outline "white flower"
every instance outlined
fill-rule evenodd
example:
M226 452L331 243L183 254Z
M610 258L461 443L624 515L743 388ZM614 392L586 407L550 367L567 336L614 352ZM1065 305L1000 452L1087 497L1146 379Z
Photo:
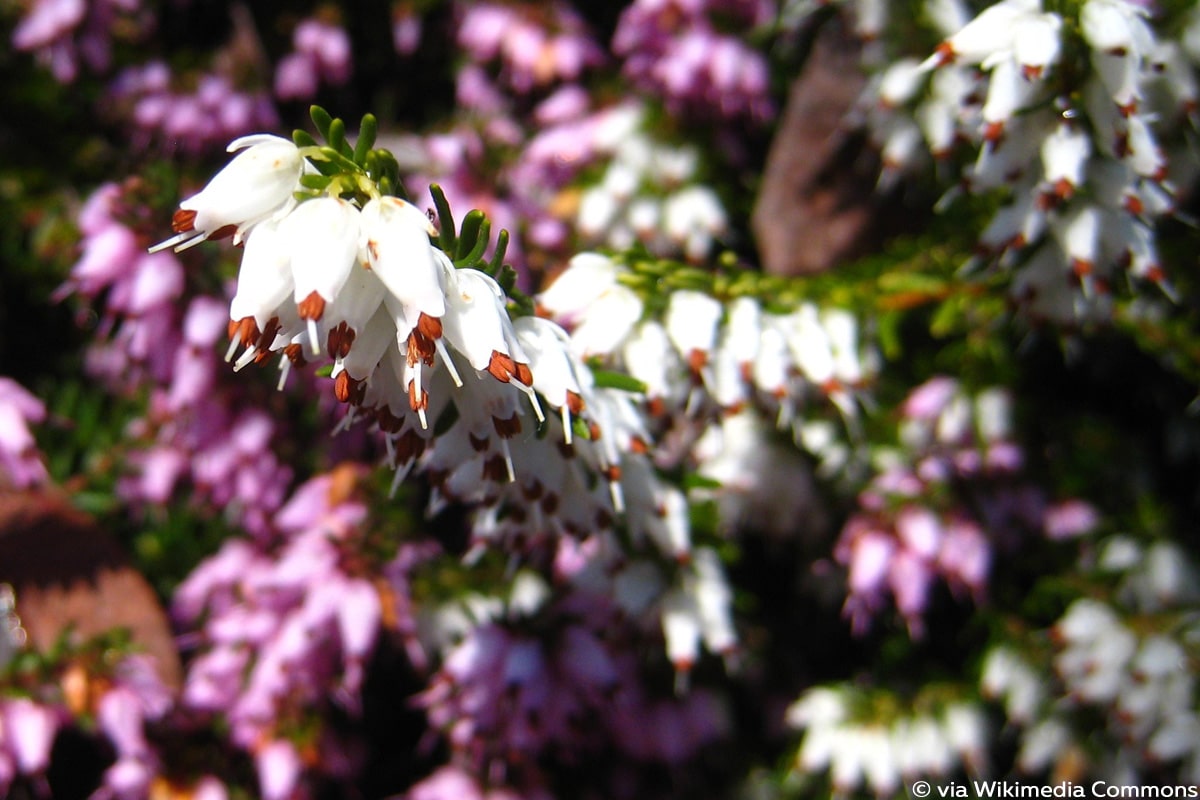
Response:
M677 290L671 294L664 319L667 336L692 370L698 372L706 365L715 345L717 328L724 310L722 304L708 294L691 290Z
M359 210L346 200L330 197L319 197L300 204L280 223L280 239L288 249L293 279L293 295L300 318L307 323L310 345L314 353L320 353L320 347L317 322L323 318L326 305L333 302L344 285L357 261L359 234Z
M1060 199L1069 199L1084 182L1085 171L1092 149L1090 136L1079 126L1063 121L1043 140L1040 151L1043 173L1043 179L1049 186L1049 190Z
M1141 60L1152 52L1156 41L1145 19L1146 11L1135 4L1121 0L1086 0L1080 12L1080 24L1084 38L1092 48L1092 62L1104 85L1124 116L1135 112L1142 95L1140 83Z
M252 225L277 213L290 203L304 169L305 162L296 146L289 140L270 135L258 134L237 139L228 146L228 152L243 151L211 179L203 190L182 202L172 221L176 235L154 246L152 252L170 247L180 251L213 237L219 238L227 233L240 239Z
M446 275L451 270L436 256L445 254L431 245L430 237L436 233L426 215L410 203L395 197L383 197L367 201L361 212L362 243L370 268L391 294L400 302L407 330L398 326L398 335L403 339L418 324L422 315L438 319L445 314Z
M985 9L961 29L941 43L934 54L922 64L927 68L953 63L976 64L984 62L990 57L1011 51L1018 29L1016 23L1024 16L1040 12L1041 0L1003 0Z
M585 404L577 363L570 355L570 339L566 331L552 321L527 315L512 322L516 336L530 360L530 367L533 373L533 387L554 407L560 409L565 443L569 445L573 442L572 415L579 416L584 410Z

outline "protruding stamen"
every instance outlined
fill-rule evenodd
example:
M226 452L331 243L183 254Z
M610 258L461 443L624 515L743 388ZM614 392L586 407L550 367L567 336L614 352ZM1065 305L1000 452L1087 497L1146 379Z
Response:
M438 338L433 341L437 352L440 357L442 362L446 367L456 387L461 388L463 384L459 374L442 339Z
M500 438L501 446L504 456L504 462L506 469L508 482L511 483L515 482L515 474L512 456L509 444L507 438Z
M570 404L565 402L560 409L562 424L564 431L564 443L569 446L573 444L573 437Z
M320 355L321 351L320 348L318 327L316 319L308 319L306 325L310 342L314 355Z
M280 363L280 376L277 385L277 391L281 391L284 389L292 364L292 360L285 354Z

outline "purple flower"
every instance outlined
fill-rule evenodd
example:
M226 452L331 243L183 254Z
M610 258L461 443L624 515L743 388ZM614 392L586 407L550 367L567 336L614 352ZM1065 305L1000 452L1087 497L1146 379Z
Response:
M17 488L25 488L42 484L48 480L48 475L29 425L44 422L46 417L45 407L40 401L12 379L0 377L0 485L5 484Z
M49 763L50 750L59 726L58 715L51 709L26 698L13 698L0 703L0 718L3 722L2 742L12 756L18 773L26 775L38 774L44 771Z

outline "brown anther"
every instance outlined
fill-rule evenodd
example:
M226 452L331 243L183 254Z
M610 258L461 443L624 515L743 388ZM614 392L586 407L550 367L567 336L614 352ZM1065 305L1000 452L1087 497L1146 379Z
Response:
M1039 65L1022 65L1021 73L1025 80L1032 82L1041 78L1044 70L1043 66Z
M430 340L435 340L441 337L443 332L443 326L440 318L431 316L421 311L419 316L416 328L423 336Z
M367 244L367 248L372 259L378 260L379 258L378 242L374 240L368 240Z
M486 371L498 380L502 382L507 382L516 373L516 365L513 359L509 356L493 350Z
M1128 53L1127 47L1117 46L1104 51L1106 53L1104 54L1116 57L1125 57Z
M647 402L647 412L653 417L660 417L666 414L666 408L665 401L660 397L652 397Z
M633 436L630 440L630 451L635 454L646 454L649 450L649 445L645 440L638 436Z
M338 402L345 403L349 402L353 389L352 380L347 372L343 371L334 378L334 395Z
M1115 136L1112 148L1115 156L1120 159L1126 158L1131 152L1128 135L1127 133L1119 133Z
M489 439L486 437L477 438L474 434L469 434L469 441L473 449L477 452L482 452L487 451Z
M614 483L618 482L621 478L622 473L620 467L614 464L609 466L602 471L607 480Z
M426 441L414 430L408 430L393 443L398 463L405 463L420 456L426 447Z
M1090 275L1093 271L1094 266L1091 261L1085 259L1075 258L1071 258L1071 267L1073 274L1080 278Z
M577 416L583 412L585 408L585 403L581 395L570 390L567 390L566 397L566 404L568 409L572 415Z
M322 318L326 305L326 301L314 290L303 300L297 306L297 310L301 319L306 320L318 320Z
M238 321L236 333L242 345L248 347L256 346L261 333L253 316L247 316Z
M172 230L176 233L190 232L194 230L194 222L197 215L197 211L180 209L174 212L172 219Z
M690 551L681 551L675 555L675 561L680 566L685 567L691 564L692 558Z
M569 444L561 440L556 440L556 446L559 453L564 459L569 459L574 458L576 454L573 445Z
M406 360L410 366L415 366L418 360L431 367L436 351L436 347L433 340L429 338L415 328L409 334Z
M694 373L698 373L708 364L708 354L704 351L694 347L688 354L687 361L689 369Z
M1111 287L1109 283L1105 278L1097 276L1094 280L1094 290L1099 295L1108 295L1111 291Z
M484 461L483 470L483 477L496 482L506 482L508 478L508 472L506 462L502 455L496 454Z
M553 317L553 314L546 307L539 303L535 303L534 310L534 314L539 317L548 319Z
M1158 264L1149 266L1145 273L1145 278L1149 281L1156 283L1161 283L1165 278L1165 273L1162 267Z
M508 419L504 419L494 416L492 418L493 426L497 434L505 438L511 438L521 432L521 426L520 421L515 411Z
M294 366L303 367L307 363L303 355L303 350L302 346L296 343L291 343L282 350L284 354Z
M239 321L233 320L231 319L227 325L227 335L230 340L234 338L237 333L239 325Z
M743 361L738 364L739 374L742 380L747 383L753 383L753 363L749 361Z
M541 503L543 511L547 514L554 514L558 509L560 500L557 494L551 492L546 494Z
M598 424L591 420L588 424L588 431L590 440L597 441L601 439L602 431Z
M842 383L835 377L830 377L821 384L820 387L821 391L826 395L832 394L843 388Z
M985 124L982 136L984 141L993 144L998 144L1003 137L1005 130L1005 123L1002 121L994 121Z
M1071 198L1075 191L1075 186L1071 181L1064 177L1058 179L1054 185L1054 192L1057 197L1063 200L1067 200Z
M418 390L415 381L410 381L408 385L408 392L410 405L411 409L415 412L427 409L429 396L427 391L423 389Z
M516 374L517 381L526 386L532 386L532 372L527 364L520 362L516 362Z
M1124 206L1125 210L1134 215L1141 215L1144 211L1144 204L1140 197L1135 194L1126 194L1124 198Z
M535 479L530 487L522 487L522 492L526 500L531 501L535 501L543 495L544 488L540 481Z
M1128 118L1136 114L1138 107L1138 105L1136 98L1125 104L1118 104L1118 110L1122 117Z

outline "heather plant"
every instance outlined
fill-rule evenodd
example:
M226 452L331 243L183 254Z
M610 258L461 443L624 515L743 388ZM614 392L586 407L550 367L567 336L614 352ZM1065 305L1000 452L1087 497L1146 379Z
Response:
M1195 198L1200 14L1192 4L1127 0L961 2L641 0L621 4L425 1L304 5L36 1L0 8L10 40L0 142L0 253L0 794L13 797L206 798L902 797L925 790L1061 790L1195 788L1200 778L1195 520L1200 518ZM164 649L127 625L84 636L79 614L134 604L130 596L77 605L45 589L78 585L29 531L28 503L67 504L88 513L153 589L174 635ZM864 218L862 256L832 256L802 277L763 263L749 213L768 185L783 183L800 212L833 229ZM838 142L809 185L768 156L823 136ZM863 82L818 86L825 41L854 51Z

